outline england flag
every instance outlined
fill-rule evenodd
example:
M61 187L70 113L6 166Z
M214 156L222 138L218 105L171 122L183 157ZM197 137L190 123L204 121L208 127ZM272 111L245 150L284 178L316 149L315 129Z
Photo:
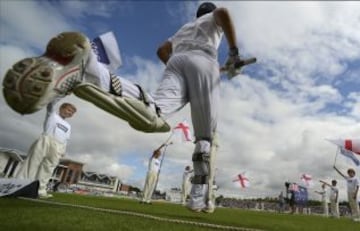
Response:
M344 156L350 159L356 166L360 166L360 162L354 154L353 152L341 147L340 148L340 153Z
M356 166L360 166L360 161L357 157L359 154L360 156L360 139L351 139L339 140L341 139L333 140L329 140L331 139L327 140L338 146L340 150L340 154L341 154L346 157L353 162Z
M245 173L241 173L243 174L238 174L235 180L233 180L233 182L237 187L244 188L248 188L250 186L250 182L248 178L245 175Z
M327 141L329 141L340 147L344 147L343 148L352 152L358 155L360 155L360 139L330 139Z
M179 138L176 140L181 140L183 142L191 142L192 140L192 135L190 129L190 127L186 120L183 120L185 121L179 123L174 127L173 131L173 135Z

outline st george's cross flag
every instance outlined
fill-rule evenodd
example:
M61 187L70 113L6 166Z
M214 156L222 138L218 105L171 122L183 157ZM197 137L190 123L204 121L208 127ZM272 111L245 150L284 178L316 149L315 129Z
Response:
M183 142L191 142L192 140L192 136L191 132L190 127L186 120L183 120L185 121L179 123L174 127L173 131L173 135Z
M355 155L353 152L346 149L342 147L340 147L340 153L344 156L350 159L356 166L360 166L360 161Z
M300 180L304 183L306 187L308 187L312 186L312 176L308 174L305 174L305 173L301 175Z
M122 61L118 44L115 36L113 32L109 32L105 33L93 39L91 43L92 49L96 55L99 62L106 66L106 67L109 71L113 72L119 68L122 64Z
M360 161L357 157L360 152L359 147L359 140L357 139L347 139L343 140L337 139L339 140L327 140L338 146L340 150L340 154L341 154L351 160L356 166L360 166Z
M356 154L359 155L360 155L360 139L331 139L327 140L329 141L340 147L342 147L347 150L351 151Z
M250 182L248 178L245 175L245 173L242 173L237 175L236 179L233 180L233 183L238 187L244 188L248 188L250 186Z

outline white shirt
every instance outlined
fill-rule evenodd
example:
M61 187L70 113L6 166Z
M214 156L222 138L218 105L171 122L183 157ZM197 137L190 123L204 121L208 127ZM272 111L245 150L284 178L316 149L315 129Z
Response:
M161 161L160 162L159 158L151 158L149 162L148 170L149 172L153 172L158 173L160 169L160 165Z
M324 189L320 192L321 196L321 200L324 202L327 202L327 198L326 195L327 193L325 189Z
M66 145L69 139L70 139L71 131L71 125L66 121L59 116L53 109L53 105L49 105L47 109L47 113L46 118L44 124L44 129L43 133L44 135L48 135L53 137L58 141Z
M172 52L177 53L192 50L194 46L199 48L210 49L216 51L220 44L222 38L223 32L221 27L217 25L214 18L213 13L209 13L202 16L193 21L186 24L179 29L172 37L168 39L172 44Z
M337 187L335 186L330 186L330 200L335 201L336 197L337 197L339 191Z
M193 174L193 170L188 170L190 171L185 170L183 174L183 181L184 183L190 181L190 177L191 178Z
M355 193L356 188L360 185L359 180L359 179L354 176L355 177L347 177L345 178L347 182L347 191L353 193Z

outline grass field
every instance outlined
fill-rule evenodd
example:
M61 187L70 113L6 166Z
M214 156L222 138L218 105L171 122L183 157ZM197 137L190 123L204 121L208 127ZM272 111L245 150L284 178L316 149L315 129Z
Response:
M72 194L67 194L57 193L53 199L42 200L48 202L65 203L63 204L51 204L12 198L0 198L0 231L15 231L19 230L24 231L70 231L74 230L85 231L132 231L136 230L143 231L184 231L194 230L198 231L209 230L220 230L222 229L201 226L193 223L209 223L224 226L230 226L273 231L360 231L360 224L345 218L338 219L326 218L314 215L293 215L225 208L217 208L214 214L194 213L189 211L181 205L162 202L155 202L151 205L147 205L139 204L137 200L94 196L84 196ZM84 207L85 206L107 209L112 211L99 211ZM140 214L145 214L150 215L146 218ZM188 222L184 224L178 221L179 220ZM64 204L73 205L68 206ZM176 222L167 221L171 220Z

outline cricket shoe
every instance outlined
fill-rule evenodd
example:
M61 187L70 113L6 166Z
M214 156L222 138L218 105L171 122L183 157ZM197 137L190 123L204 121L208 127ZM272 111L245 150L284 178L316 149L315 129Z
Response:
M39 193L39 198L42 199L48 199L53 197L53 195L51 194L43 193Z
M51 39L48 43L45 53L38 57L25 58L14 64L7 72L3 80L3 91L4 97L8 105L15 111L21 114L29 114L37 111L41 109L56 98L63 97L71 93L72 89L81 82L86 64L91 48L90 42L86 36L77 32L64 32Z
M215 205L210 201L208 201L207 206L202 209L202 212L207 213L213 213L215 210Z
M201 211L205 208L194 207L187 205L186 204L186 208L191 211L194 212L198 213L203 212Z

